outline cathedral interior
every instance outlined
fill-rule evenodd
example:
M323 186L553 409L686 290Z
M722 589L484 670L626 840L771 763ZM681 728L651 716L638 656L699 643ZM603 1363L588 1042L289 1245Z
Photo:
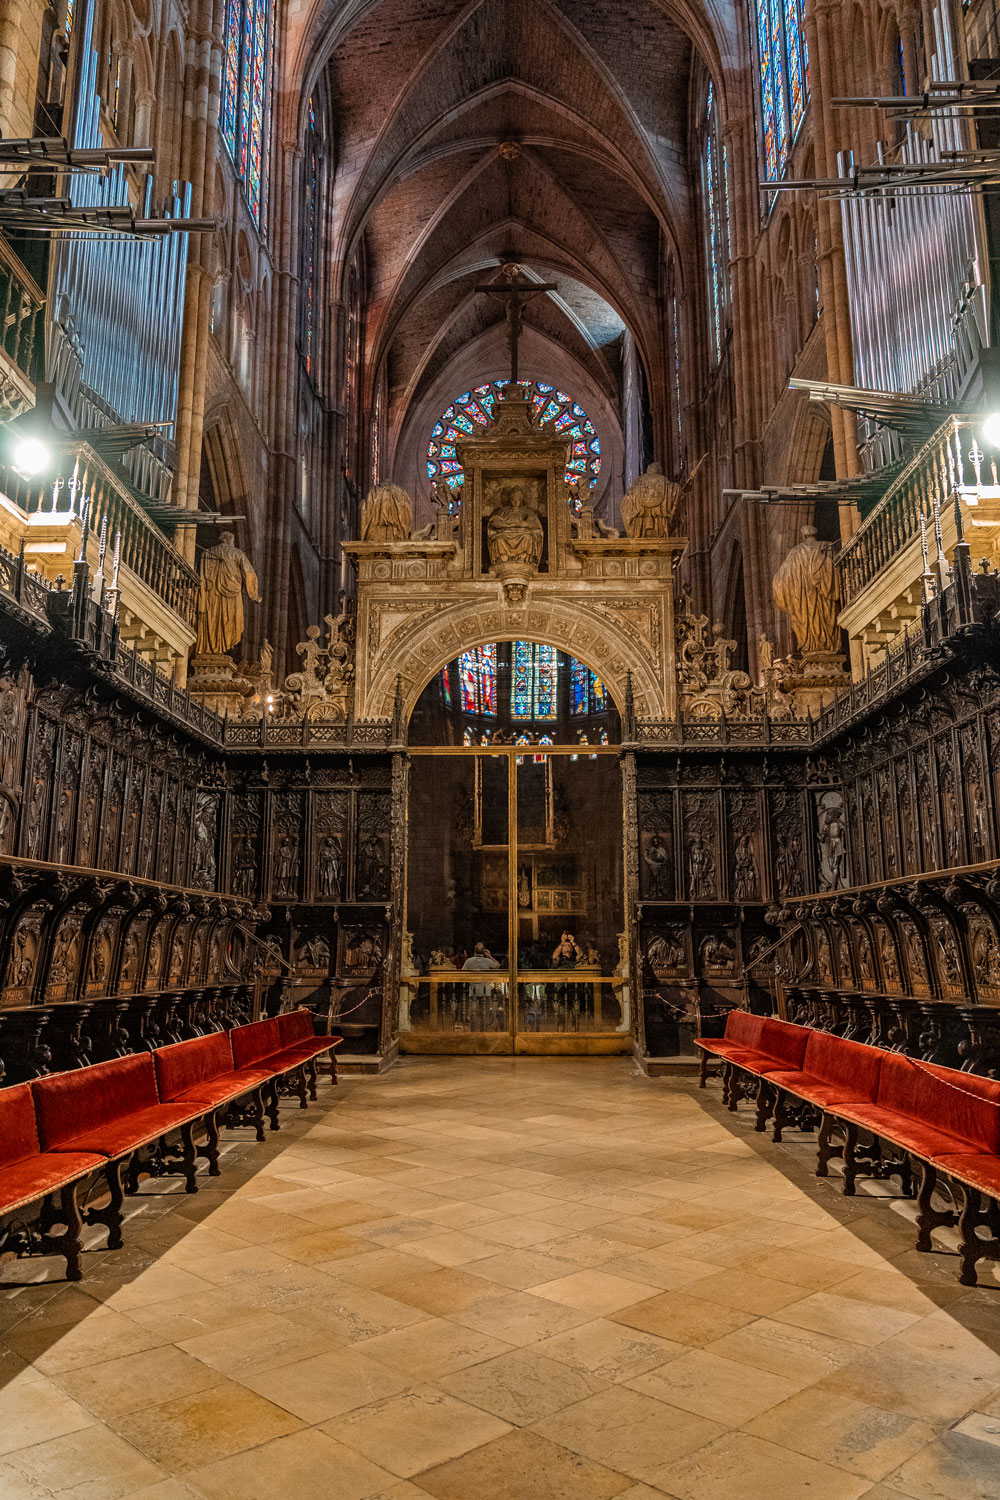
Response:
M0 0L0 1220L0 1498L8 1500L753 1500L1000 1500L1000 355L1000 0Z

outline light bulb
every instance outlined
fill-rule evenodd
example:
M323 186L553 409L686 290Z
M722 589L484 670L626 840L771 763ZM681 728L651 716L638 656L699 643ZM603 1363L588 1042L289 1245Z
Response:
M14 446L12 457L13 466L23 475L30 478L44 471L52 463L52 452L48 445L40 439L32 436L25 436L18 439Z

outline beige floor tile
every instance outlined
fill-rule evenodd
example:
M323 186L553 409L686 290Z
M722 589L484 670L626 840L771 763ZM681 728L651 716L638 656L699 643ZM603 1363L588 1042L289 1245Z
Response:
M167 1477L165 1471L113 1433L96 1425L8 1454L3 1462L15 1476L27 1484L30 1500L45 1500L64 1493L74 1496L84 1494L87 1500L120 1500ZM0 1492L9 1500L6 1486ZM81 1479L85 1479L86 1489L81 1488Z
M935 1431L931 1426L870 1403L859 1402L824 1389L802 1391L744 1425L752 1435L873 1480L880 1480L935 1438Z
M411 1381L433 1381L451 1372L492 1359L513 1349L511 1344L443 1318L420 1321L409 1327L368 1340L356 1347L362 1352L407 1375Z
M167 1262L156 1264L147 1271L123 1285L104 1300L104 1305L113 1311L128 1312L135 1308L183 1297L187 1298L207 1293L212 1289L210 1283L192 1271Z
M800 1250L785 1248L765 1251L743 1263L743 1270L812 1290L827 1290L848 1280L858 1274L857 1266L851 1262Z
M338 1343L351 1344L422 1321L425 1313L382 1292L339 1282L328 1276L318 1296L310 1302L295 1309L290 1315L310 1332L325 1334Z
M487 1246L487 1253L495 1253L494 1247L498 1244L519 1248L537 1246L559 1239L564 1231L559 1227L529 1216L515 1216L509 1218L492 1221L477 1226L476 1233Z
M535 1352L580 1368L608 1382L625 1382L646 1371L661 1366L687 1352L685 1345L640 1332L605 1319L596 1319L564 1333L542 1341L534 1346Z
M155 1347L163 1341L157 1334L142 1327L130 1316L100 1307L72 1327L54 1330L43 1327L19 1325L5 1335L8 1346L30 1361L41 1374L50 1374L106 1360L110 1358Z
M510 1344L523 1346L554 1335L589 1320L587 1314L523 1292L513 1292L503 1296L479 1300L468 1307L448 1314L453 1321L501 1339Z
M548 1242L546 1253L569 1260L582 1267L597 1268L619 1259L628 1253L622 1242L600 1232L600 1226L592 1230L563 1236Z
M348 1234L341 1228L320 1228L311 1225L306 1231L285 1239L272 1240L269 1247L276 1253L306 1265L317 1266L332 1262L338 1256L350 1257L358 1254L358 1239Z
M868 1346L877 1345L918 1321L919 1314L901 1311L843 1296L834 1291L814 1293L772 1313L775 1321L784 1322Z
M497 1253L475 1263L474 1274L515 1290L529 1290L544 1282L552 1281L562 1275L572 1274L577 1268L575 1263L546 1254L544 1245L538 1249L508 1250Z
M452 1312L457 1313L479 1301L497 1297L495 1282L458 1269L443 1268L419 1272L400 1281L390 1281L379 1288L383 1294L429 1314L442 1315Z
M242 1383L262 1397L310 1425L318 1424L344 1412L400 1392L411 1383L410 1377L381 1363L358 1350L334 1347L314 1357L245 1377Z
M622 1255L605 1262L605 1268L615 1274L653 1285L663 1291L681 1290L708 1276L718 1274L719 1268L716 1264L689 1258L679 1253L669 1243L658 1247L638 1249L622 1245Z
M534 1288L534 1294L593 1315L603 1315L620 1310L657 1294L657 1287L591 1269L577 1272L539 1285Z
M607 1500L633 1492L628 1478L549 1441L531 1431L514 1431L452 1462L419 1474L420 1490L441 1500L468 1500L476 1495L491 1500L559 1500Z
M454 1230L445 1230L432 1234L401 1238L399 1242L406 1252L445 1267L456 1268L495 1255L495 1244L488 1240Z
M750 1314L718 1306L714 1303L678 1292L665 1292L660 1295L634 1305L612 1315L613 1321L695 1347L702 1347L753 1321Z
M858 1346L854 1343L765 1319L760 1319L720 1338L705 1347L711 1352L761 1370L765 1370L807 1384L820 1380L858 1357Z
M323 1429L348 1446L402 1478L412 1478L423 1470L447 1462L510 1431L509 1425L475 1407L462 1402L431 1386L420 1386L408 1392L345 1414Z
M49 1380L32 1375L27 1378L16 1376L13 1381L0 1390L0 1455L60 1437L90 1425L94 1419L92 1414L56 1384Z
M531 1217L560 1229L564 1234L585 1231L614 1222L617 1216L602 1208L598 1208L582 1203L573 1203L563 1202L546 1197L544 1207L533 1212Z
M292 1434L194 1471L188 1478L206 1500L276 1500L276 1496L292 1500L312 1496L326 1500L371 1500L376 1494L392 1494L393 1477L386 1471L322 1431L312 1430Z
M724 1307L761 1316L770 1316L785 1307L801 1301L804 1294L800 1286L763 1276L744 1267L715 1273L699 1279L696 1285L692 1285L692 1294Z
M789 1397L799 1389L799 1383L785 1376L758 1370L749 1378L746 1366L700 1349L689 1351L661 1367L640 1375L628 1381L629 1388L669 1404L708 1418L725 1426L741 1425Z
M233 1379L288 1364L321 1352L326 1348L328 1341L322 1332L311 1333L301 1324L273 1314L264 1313L231 1329L217 1330L180 1342L179 1348L203 1363Z
M606 1387L607 1382L591 1374L545 1356L533 1348L515 1350L440 1378L439 1384L451 1394L516 1426L525 1426L583 1400Z
M835 1392L859 1401L872 1403L941 1428L955 1420L956 1416L977 1408L995 1387L991 1380L945 1362L936 1363L924 1354L902 1352L883 1344L870 1351L865 1351L819 1382L820 1389Z
M217 1371L176 1347L166 1346L62 1373L56 1379L63 1390L105 1421L148 1405L203 1391L220 1382L221 1377ZM0 1409L5 1406L6 1392L0 1395Z
M203 1466L294 1431L302 1425L295 1417L235 1382L225 1380L209 1390L148 1407L113 1420L112 1424L121 1436L164 1469L176 1473Z
M177 1299L130 1309L128 1319L157 1337L157 1342L174 1343L220 1328L231 1328L260 1316L260 1308L236 1291L219 1287L192 1298Z
M534 1430L553 1441L635 1479L655 1484L655 1477L669 1462L705 1445L723 1430L718 1424L622 1387L613 1387L536 1423Z
M808 1500L856 1500L869 1488L867 1480L742 1433L730 1433L710 1445L661 1470L657 1483L675 1500L759 1500L771 1496L792 1499L808 1496Z

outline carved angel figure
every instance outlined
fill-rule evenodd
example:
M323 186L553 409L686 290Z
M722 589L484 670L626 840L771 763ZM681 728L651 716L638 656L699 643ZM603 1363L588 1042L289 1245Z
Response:
M380 483L372 487L362 506L361 519L361 540L373 542L395 542L408 540L412 528L413 514L413 504L409 493L401 487L390 483Z

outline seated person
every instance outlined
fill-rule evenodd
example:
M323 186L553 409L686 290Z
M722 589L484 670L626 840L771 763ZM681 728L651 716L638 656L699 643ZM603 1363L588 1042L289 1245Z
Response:
M573 969L583 957L583 952L572 933L563 930L560 941L552 953L552 966L557 969Z

